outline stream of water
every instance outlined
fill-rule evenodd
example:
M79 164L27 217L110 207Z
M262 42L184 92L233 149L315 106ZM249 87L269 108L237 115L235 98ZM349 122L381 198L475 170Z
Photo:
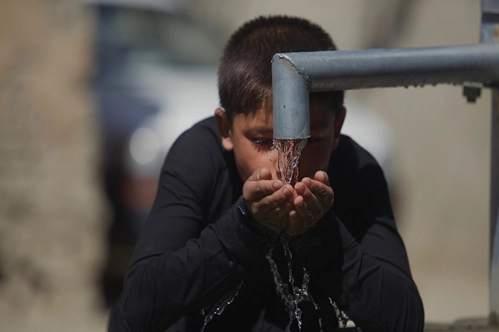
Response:
M298 182L298 164L301 153L307 142L307 138L303 139L292 139L288 140L274 139L274 145L278 151L278 166L280 175L280 179L286 184Z

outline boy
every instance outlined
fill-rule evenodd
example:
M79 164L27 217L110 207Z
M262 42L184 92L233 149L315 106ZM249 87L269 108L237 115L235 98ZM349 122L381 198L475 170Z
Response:
M217 109L214 116L199 123L179 137L167 156L161 175L156 201L138 242L125 282L123 295L111 314L110 331L283 331L288 330L333 331L338 329L338 322L347 316L363 331L422 331L424 320L423 306L410 272L405 248L396 228L391 210L386 183L380 167L369 154L349 138L340 134L346 111L343 105L343 92L312 93L310 97L311 137L303 151L298 165L300 182L285 184L279 180L278 157L272 138L271 59L274 53L331 50L336 48L329 35L318 26L302 19L277 16L258 18L245 24L232 35L224 51L219 70L219 92L221 108Z

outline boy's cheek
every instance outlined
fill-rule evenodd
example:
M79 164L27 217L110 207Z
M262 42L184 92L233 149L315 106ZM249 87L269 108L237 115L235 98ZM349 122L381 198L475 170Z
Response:
M305 177L314 178L315 173L320 170L327 171L329 164L330 154L320 153L315 153L310 150L304 153L303 153L299 161L298 168L299 166L299 178L302 179Z

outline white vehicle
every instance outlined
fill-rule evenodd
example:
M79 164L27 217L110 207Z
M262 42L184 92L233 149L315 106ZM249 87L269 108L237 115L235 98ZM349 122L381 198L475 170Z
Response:
M94 89L105 141L106 177L112 179L108 192L113 196L111 200L128 211L122 214L122 221L137 229L145 218L154 198L157 179L165 156L173 141L186 129L198 121L212 114L218 103L216 67L221 51L221 43L217 34L189 19L184 13L181 1L167 1L96 0L87 2L94 6L97 13L97 72Z

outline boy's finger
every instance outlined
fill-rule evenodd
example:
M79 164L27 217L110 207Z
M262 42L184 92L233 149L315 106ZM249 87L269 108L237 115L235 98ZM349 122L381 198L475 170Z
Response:
M280 190L278 190L271 194L267 195L267 197L262 198L260 202L259 203L260 207L268 211L269 211L277 207L283 203L287 201L292 194L292 188L290 185L286 185Z
M312 180L308 178L305 178L301 181L319 201L323 205L328 208L333 204L334 200L334 192L329 185L317 180ZM320 171L323 175L322 181L323 179L328 183L327 173Z
M292 210L293 206L293 204L287 200L285 200L280 204L275 207L268 212L267 213L270 219L274 220L278 220L282 222L287 217L288 213Z
M309 188L302 184L296 184L297 190L301 196L295 199L295 207L300 217L304 220L315 219L319 220L322 216L324 208L323 207L321 201L317 198L315 194L311 192Z
M301 182L303 183L312 190L313 188L311 187L316 187L321 185L322 184L327 186L330 187L329 178L326 172L322 171L318 171L314 174L314 178L312 179L308 177L303 178Z
M272 178L272 176L269 170L265 168L259 170L254 173L256 176L256 181L265 180L271 180Z
M243 191L243 195L246 200L251 201L255 201L272 194L282 186L279 181L275 180L262 180L258 181L247 181L244 186Z
M259 169L252 174L248 179L248 181L254 181L267 180L271 180L272 178L272 176L269 170L265 168L261 168L263 169Z
M264 168L259 172L260 178L262 180L270 180L272 179L272 175L270 171L268 169Z
M328 186L330 185L329 182L328 174L326 172L322 171L317 171L314 175L314 180L318 181Z
M314 192L309 188L302 183L297 183L295 187L297 192L300 194L304 201L307 206L308 211L303 211L302 215L306 212L311 213L314 218L320 219L324 213L330 206L324 202L328 200L327 188L323 183L321 189L316 192ZM297 199L295 202L299 202ZM313 181L319 183L321 182Z
M303 220L296 209L289 212L289 222L287 226L286 232L291 236L296 236L300 235L304 233L308 227L307 222Z

